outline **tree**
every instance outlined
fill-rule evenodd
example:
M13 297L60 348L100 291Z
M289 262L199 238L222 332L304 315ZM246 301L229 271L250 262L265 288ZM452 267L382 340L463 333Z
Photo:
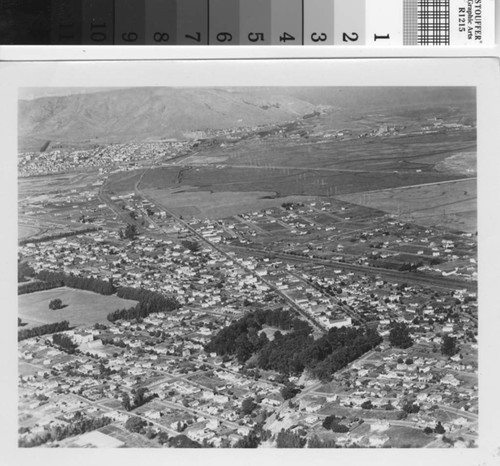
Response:
M317 435L313 435L310 439L307 445L308 448L335 448L336 445L334 440L321 440Z
M125 424L125 428L131 432L133 432L137 433L141 431L146 424L146 422L140 418L135 416L130 416L132 417L129 417Z
M323 428L330 430L332 426L337 420L338 418L334 415L328 415L330 416L326 416L322 424Z
M421 410L420 409L419 405L415 404L410 401L409 401L405 403L402 408L404 412L408 414L417 413Z
M291 431L282 429L278 434L277 439L277 448L303 448L305 445L307 440L298 434Z
M59 346L59 348L65 351L70 354L74 353L78 347L78 345L74 343L72 339L68 336L64 334L57 333L52 336L52 340L55 345Z
M361 408L366 409L371 409L373 408L373 404L372 404L371 400L367 400L361 404Z
M260 436L255 428L245 436L240 439L234 444L234 448L257 448L259 445L261 440Z
M438 434L444 434L445 432L445 430L440 421L439 420L434 430L435 433Z
M63 308L63 304L61 299L54 299L50 301L49 305L49 309L54 310L58 310Z
M413 341L410 335L408 326L404 323L394 323L390 331L389 336L389 340L392 346L404 349L409 347L413 345Z
M452 337L446 334L443 338L441 348L442 355L443 354L450 357L458 353L459 349L456 338Z
M332 424L331 429L333 432L340 433L345 433L349 432L349 428L346 425L337 423L336 422Z
M138 234L136 226L133 224L128 224L124 230L121 229L119 233L120 237L120 238L125 239L134 240L137 236Z
M281 394L283 397L285 401L294 397L299 393L300 393L300 389L294 384L289 382L289 383L284 384L286 385L281 389Z
M255 409L258 405L255 403L253 398L245 398L242 403L241 408L241 414L246 415L250 415Z
M200 246L198 242L194 241L186 240L181 241L181 243L185 248L190 250L192 253L197 252L200 250Z
M133 408L132 407L129 395L126 393L124 393L122 397L122 404L123 408L127 411L129 411Z
M169 439L169 438L168 434L164 431L160 431L157 438L158 442L162 445L167 444Z

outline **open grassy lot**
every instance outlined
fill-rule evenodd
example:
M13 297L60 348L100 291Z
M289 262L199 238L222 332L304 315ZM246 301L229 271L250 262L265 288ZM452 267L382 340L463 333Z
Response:
M423 447L433 440L434 436L425 434L423 430L406 427L398 426L389 428L389 429L383 433L390 438L389 443L394 448L408 447L413 448L419 448Z
M18 314L22 321L28 324L25 328L66 320L70 321L70 326L90 325L98 322L107 323L107 314L119 308L129 308L137 305L136 301L119 298L115 296L105 296L88 291L71 289L66 287L56 288L57 289L48 290L22 295L18 297ZM49 302L54 299L61 299L65 308L58 310L49 310Z

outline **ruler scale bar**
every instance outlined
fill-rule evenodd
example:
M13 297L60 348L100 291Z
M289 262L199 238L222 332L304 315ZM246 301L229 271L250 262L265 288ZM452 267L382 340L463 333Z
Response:
M271 0L240 0L240 44L245 45L269 45L271 42Z
M57 45L78 45L82 43L82 2L71 0L51 0L51 43Z
M332 0L304 0L304 45L334 45L334 4Z
M145 0L115 0L115 28L114 35L115 39L114 43L117 45L141 45L145 44Z
M26 7L27 0L0 0L0 45L267 45L287 46L291 45L356 47L445 46L491 46L495 44L495 0L44 0L31 9Z
M172 45L177 43L177 4L176 0L146 0L145 7L145 43L148 45Z
M271 45L302 45L302 38L303 34L302 21L303 16L302 13L302 0L271 0Z
M209 41L209 45L239 45L239 25L240 13L239 0L209 0L209 28L210 26Z
M82 9L82 43L90 45L114 45L114 40L115 9L113 0L83 0Z
M208 45L209 21L208 0L181 0L177 2L177 43L180 45Z

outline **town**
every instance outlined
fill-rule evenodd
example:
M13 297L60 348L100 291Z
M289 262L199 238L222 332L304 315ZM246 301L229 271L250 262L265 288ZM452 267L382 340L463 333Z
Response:
M234 150L233 144L278 144L296 146L307 136L308 144L376 139L436 136L450 132L471 132L471 125L434 118L416 127L383 123L368 131L319 131L317 123L328 110L288 124L205 132L197 139L151 143L99 145L92 149L51 148L41 152L20 153L20 227L26 234L19 243L19 446L168 447L476 447L478 438L477 309L477 240L475 231L462 231L418 221L406 211L392 212L336 195L263 196L253 205L227 214L208 215L188 205L168 204L163 193L147 184L147 176L157 168L175 169L177 185L186 171L193 172L208 164L215 171L225 169L226 160L211 160L213 153ZM340 369L317 378L309 368L293 371L270 369L262 365L259 352L300 331L306 331L309 344L347 331L374 332L381 339L353 360L346 360ZM243 358L210 350L217 335L240 324L253 311L293 319L295 330L266 323L257 328L258 345ZM146 300L125 291L133 289L172 299L172 308L148 310ZM469 180L445 180L462 192ZM193 188L188 182L176 190L187 198ZM46 176L53 181L50 191L41 190ZM64 330L45 330L59 322ZM99 284L112 292L97 290Z

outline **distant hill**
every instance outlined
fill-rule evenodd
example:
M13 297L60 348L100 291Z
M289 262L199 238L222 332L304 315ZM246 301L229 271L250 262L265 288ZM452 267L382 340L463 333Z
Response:
M416 106L436 106L475 107L475 92L473 88L385 87L334 87L206 88L149 88L109 89L97 88L91 92L82 88L65 88L25 89L26 100L19 100L19 149L38 149L48 140L74 144L125 142L155 140L167 138L183 138L191 132L209 129L221 129L239 126L244 127L289 121L313 111L320 106L329 106L345 115L361 114L371 108L386 109L394 116L410 111Z
M19 148L38 148L47 140L78 144L92 142L128 142L162 138L183 138L188 132L209 129L221 129L239 126L245 127L289 121L315 110L316 105L292 96L281 94L276 89L259 92L247 90L221 89L136 88L61 96L53 96L19 101Z

